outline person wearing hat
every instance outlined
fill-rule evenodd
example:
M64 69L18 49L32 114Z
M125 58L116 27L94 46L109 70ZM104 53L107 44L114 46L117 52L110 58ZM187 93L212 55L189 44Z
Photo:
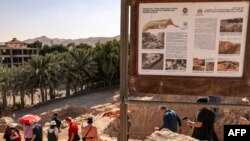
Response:
M85 141L98 141L98 135L97 128L91 124L93 124L93 119L94 118L90 117L88 118L87 119L87 123L88 125L82 129L82 140Z
M65 117L65 120L68 124L69 125L68 134L68 141L79 141L80 139L78 132L78 127L77 123L73 122L71 117L67 117L66 119Z
M21 136L19 130L16 128L17 124L15 123L10 123L9 126L11 130L11 132L10 137L11 141L21 141Z
M52 120L50 123L50 128L48 130L47 135L48 141L57 141L58 139L58 131L59 133L57 126L56 121Z
M54 113L54 116L52 120L54 120L56 123L56 125L58 129L58 131L60 131L61 121L58 117L58 113Z

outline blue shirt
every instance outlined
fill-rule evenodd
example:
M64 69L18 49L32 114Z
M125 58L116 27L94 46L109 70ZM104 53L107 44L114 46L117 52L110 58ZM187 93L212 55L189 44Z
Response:
M181 121L179 117L176 113L175 111L171 110L167 110L164 115L163 118L163 124L161 128L160 129L166 128L174 132L177 132L177 122L180 127L181 125Z
M33 127L33 131L32 129L34 135L36 135L36 139L35 137L34 141L42 141L42 128L41 124L37 124Z

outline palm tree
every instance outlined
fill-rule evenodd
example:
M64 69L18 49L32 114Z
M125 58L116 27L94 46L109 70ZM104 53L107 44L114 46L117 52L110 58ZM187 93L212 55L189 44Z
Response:
M49 63L47 66L47 84L49 88L49 91L50 99L54 99L55 97L54 91L56 87L58 87L60 84L61 78L60 71L61 67L58 61L58 57L57 59L58 54L57 53L53 53L51 54L47 54L45 57L46 61L47 59Z
M13 96L15 96L15 94L20 93L20 96L21 108L25 108L25 95L27 94L29 85L29 73L25 67L20 67L16 68L13 68L13 77L12 82L13 80L12 84Z
M73 84L78 82L76 81L79 80L80 76L77 72L77 68L75 67L76 63L75 61L69 53L63 53L59 55L58 58L60 65L61 66L60 73L63 77L64 78L63 81L65 83L66 87L66 96L69 96L70 94L70 90Z
M8 75L7 77L8 73L8 68L1 65L0 68L0 83L2 99L2 104L3 108L7 108L7 99L8 83Z
M31 74L30 78L33 78L33 82L37 82L41 93L42 101L43 103L46 99L47 100L47 92L47 88L51 89L50 90L50 99L55 99L54 90L59 84L60 80L60 76L59 72L60 70L60 66L58 62L57 61L57 57L56 59L57 54L48 54L43 57L40 57L42 56L32 58L28 63L29 65L30 74Z
M119 54L120 50L119 49L120 45L119 41L115 40L112 41L109 41L104 44L101 44L96 48L97 52L96 60L97 60L99 66L99 70L101 70L102 71L98 73L101 73L100 76L104 76L105 77L100 79L104 79L108 81L109 85L111 85L111 81L114 80L119 73L119 61L120 59Z
M92 49L75 49L71 51L70 54L75 61L75 67L77 68L77 72L75 73L78 73L80 77L80 81L79 79L81 90L83 90L83 86L96 75L98 67L96 62L94 61L94 57L93 55L94 53Z
M37 82L38 83L38 87L39 87L42 100L43 103L45 100L45 90L47 78L46 79L47 73L47 66L49 62L46 62L48 61L43 58L45 57L39 56L37 57L33 57L33 58L29 60L28 64L29 68L28 69L30 70L30 74L31 76L29 77L34 79L33 81Z

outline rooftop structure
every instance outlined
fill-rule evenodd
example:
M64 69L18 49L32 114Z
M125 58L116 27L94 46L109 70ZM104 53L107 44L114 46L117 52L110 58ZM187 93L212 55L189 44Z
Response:
M38 49L34 48L28 48L27 46L28 44L24 42L20 41L15 38L14 37L11 41L5 42L5 45L0 45L0 63L4 65L6 65L10 67L16 65L14 66L19 66L24 65L25 62L29 60L32 56L38 56Z

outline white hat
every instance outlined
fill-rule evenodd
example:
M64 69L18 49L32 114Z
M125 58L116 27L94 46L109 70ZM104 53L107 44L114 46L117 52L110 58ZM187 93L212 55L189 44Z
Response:
M9 126L11 128L16 128L18 124L16 123L10 123Z
M56 125L56 121L52 120L50 123L50 125Z

